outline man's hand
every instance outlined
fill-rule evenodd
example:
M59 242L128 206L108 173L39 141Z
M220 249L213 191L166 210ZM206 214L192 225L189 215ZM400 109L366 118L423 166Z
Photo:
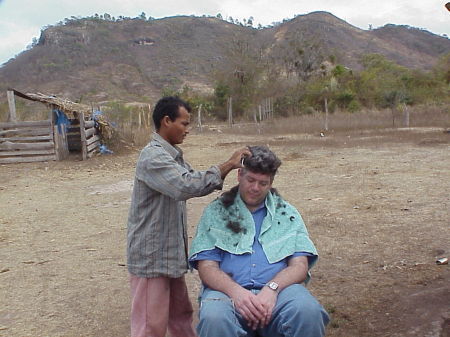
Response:
M272 290L267 287L263 287L259 293L257 294L258 302L261 303L264 312L263 317L260 321L260 326L261 328L265 326L270 322L272 315L273 310L276 304L278 294L276 291Z
M232 156L224 163L219 165L219 168L221 172L221 176L223 180L229 172L234 169L243 167L242 166L242 159L245 157L251 156L251 152L249 151L248 147L244 147L234 152Z
M248 290L244 288L239 287L230 294L232 299L234 303L235 308L242 316L247 322L250 327L254 330L259 326L265 321L265 316L267 311L264 306L259 297Z
M251 153L248 148L249 147L245 147L238 150L230 157L229 162L231 162L233 166L233 168L242 168L242 162L243 158L252 156L251 155Z

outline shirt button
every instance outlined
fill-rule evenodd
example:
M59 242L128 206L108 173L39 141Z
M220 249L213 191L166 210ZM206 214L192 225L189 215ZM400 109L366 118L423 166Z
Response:
M252 264L252 267L256 267L256 264Z

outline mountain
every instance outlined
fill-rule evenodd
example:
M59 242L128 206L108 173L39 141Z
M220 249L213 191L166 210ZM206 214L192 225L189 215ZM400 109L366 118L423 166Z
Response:
M37 44L0 67L0 97L4 98L6 88L12 87L23 92L38 92L51 93L77 101L97 102L115 100L145 100L158 98L163 88L180 88L186 84L193 89L211 91L214 81L212 75L215 70L229 66L229 55L240 42L250 43L256 50L272 59L280 67L284 67L288 72L299 65L294 61L296 53L313 58L320 54L324 58L334 57L336 62L354 69L361 69L359 61L362 54L378 53L405 67L429 70L442 55L450 52L450 39L412 27L389 25L373 30L361 30L326 12L314 12L306 15L301 15L272 27L259 29L231 23L215 17L180 16L148 20L139 19L107 20L97 18L67 19L64 24L49 27L43 31ZM312 61L303 65L305 73L317 65Z

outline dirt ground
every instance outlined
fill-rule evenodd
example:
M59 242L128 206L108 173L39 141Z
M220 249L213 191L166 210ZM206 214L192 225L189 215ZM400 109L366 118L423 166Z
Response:
M320 254L319 262L313 270L309 288L331 314L332 320L327 329L327 336L363 337L386 336L450 337L450 273L448 265L436 265L436 258L450 257L450 135L441 129L423 128L334 133L325 136L300 134L256 136L211 132L190 135L182 146L187 160L197 169L207 168L211 164L221 162L242 145L267 144L279 155L283 162L274 184L284 197L299 209ZM125 255L126 221L138 149L127 153L101 156L82 162L75 156L64 162L0 165L0 336L22 337L29 336L129 336L129 289ZM209 196L190 200L188 206L191 238L202 210L210 200L218 196L218 192ZM192 273L186 276L194 304L199 286L198 274ZM236 184L236 174L232 173L226 178L225 189Z

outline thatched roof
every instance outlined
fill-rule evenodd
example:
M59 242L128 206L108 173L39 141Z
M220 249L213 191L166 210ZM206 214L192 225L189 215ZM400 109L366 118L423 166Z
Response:
M40 93L29 93L25 94L18 91L14 89L7 89L13 91L15 95L29 100L36 101L40 102L52 107L57 108L62 111L70 118L77 118L79 113L83 113L88 116L91 116L92 110L89 106L82 104L73 102L67 99L54 96L55 95L47 95Z
M57 97L53 95L47 95L40 93L29 93L25 94L18 91L14 89L7 89L13 91L15 95L29 100L36 101L43 103L52 108L56 108L66 114L68 118L72 119L77 118L79 113L84 113L84 115L88 117L92 117L93 113L92 109L87 105L76 103L64 98ZM95 119L99 125L100 131L103 137L107 139L111 138L112 132L112 127L103 115L96 115Z

